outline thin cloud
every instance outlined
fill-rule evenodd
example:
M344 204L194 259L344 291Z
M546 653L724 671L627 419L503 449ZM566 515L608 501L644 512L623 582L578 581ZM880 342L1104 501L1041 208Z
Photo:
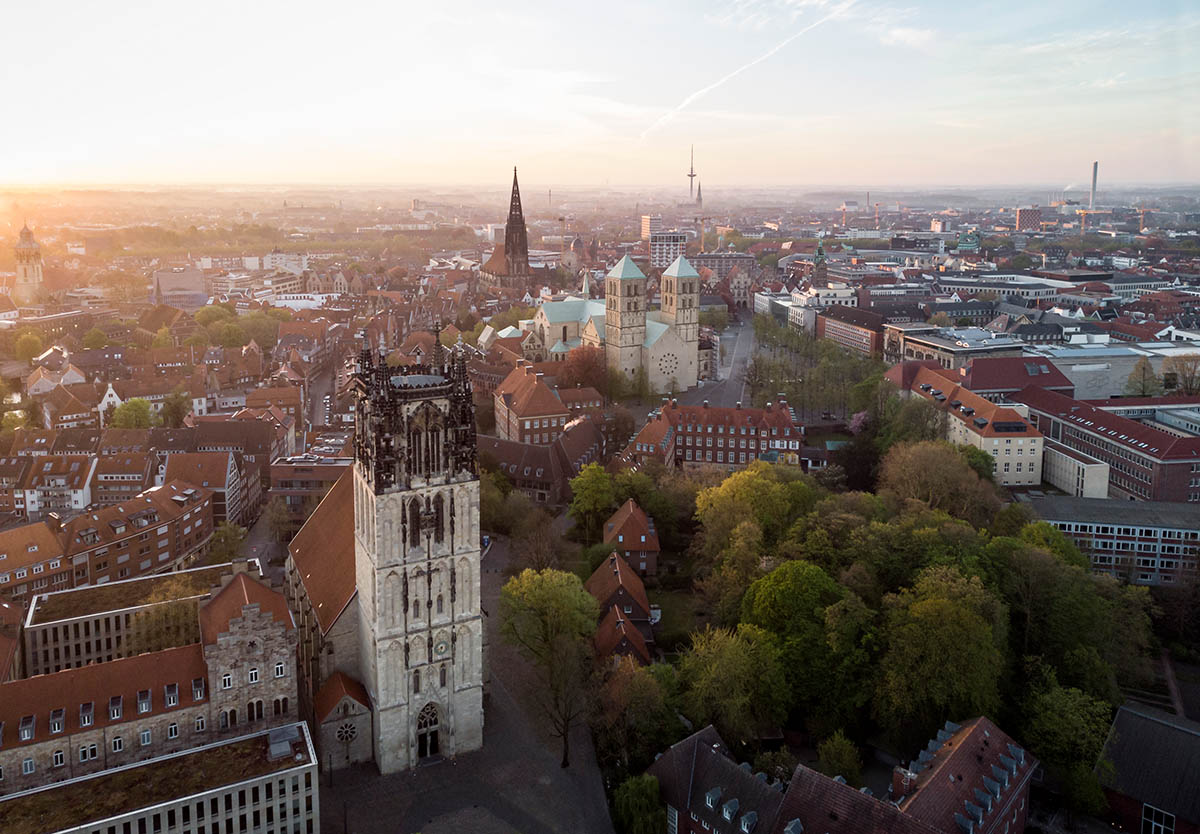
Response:
M644 139L652 133L663 127L695 101L723 85L737 76L771 57L800 37L830 20L843 14L855 5L857 0L847 0L828 14L789 36L772 48L706 86L688 95L675 107L667 111L641 133L639 138Z
M892 45L903 46L916 49L925 49L933 44L935 37L935 31L928 29L922 29L910 27L898 26L887 29L880 34L879 39L884 45Z

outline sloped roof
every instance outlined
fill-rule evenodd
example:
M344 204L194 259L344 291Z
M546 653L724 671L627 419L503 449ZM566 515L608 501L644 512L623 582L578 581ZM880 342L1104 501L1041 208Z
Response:
M650 606L643 582L620 554L614 552L597 567L585 584L586 590L594 596L602 606L608 603L620 588L624 588L643 611L649 612Z
M863 793L848 784L844 784L800 764L794 772L783 798L774 829L774 834L783 834L791 820L799 820L805 831L816 831L822 834L876 834L883 831L892 834L950 834L961 830L956 824L942 831L903 813L890 803Z
M631 497L605 522L603 530L603 542L617 542L619 537L624 536L622 544L635 546L624 548L629 549L660 551L660 546L658 536L649 517Z
M1111 790L1193 822L1200 820L1200 748L1200 723L1140 705L1125 705L1119 709L1109 734L1102 756L1113 764L1112 776L1102 778L1103 783Z
M357 680L346 675L340 671L334 671L315 694L313 704L314 713L318 723L323 722L345 697L349 697L368 709L372 709L368 694L362 684Z
M296 627L284 596L246 573L237 573L226 586L216 593L200 608L199 617L202 640L205 645L216 643L220 634L229 631L231 621L242 617L244 606L258 604L260 612L269 613L274 621L290 629Z
M290 543L289 553L322 632L328 632L356 592L353 528L353 469L349 467L335 483Z
M167 458L165 476L166 480L179 480L214 490L224 490L228 485L230 461L233 452L186 452L170 454Z
M495 396L502 397L510 410L519 417L565 413L567 409L555 392L527 365L515 367L496 388Z
M680 278L700 278L699 274L688 260L681 255L676 258L666 269L662 274L665 277Z
M641 633L621 612L618 606L612 605L602 619L594 635L593 642L599 656L609 656L621 647L623 642L627 642L628 650L644 663L649 664L652 658Z
M911 392L913 396L923 399L935 408L960 421L973 433L983 437L1042 437L1041 432L1025 417L1015 409L999 405L950 380L935 370L922 368L917 373L912 382ZM1017 431L998 431L997 424L1015 429L1018 425L1025 427ZM924 385L929 386L929 390L921 390ZM968 415L962 408L971 409ZM956 401L960 406L953 406Z
M631 280L643 279L647 278L628 255L624 255L611 270L607 273L607 277L622 280Z

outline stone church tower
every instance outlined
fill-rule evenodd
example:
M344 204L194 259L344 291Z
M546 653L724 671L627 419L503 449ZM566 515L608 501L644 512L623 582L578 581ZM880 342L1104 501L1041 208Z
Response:
M480 603L479 483L473 406L465 356L460 348L447 360L445 350L436 342L429 364L394 368L364 349L356 378L357 408L354 475L355 565L358 594L361 673L374 707L374 758L382 774L412 768L422 760L479 749L483 740L483 626Z
M606 276L605 343L607 363L610 368L617 368L632 378L642 365L642 350L646 335L647 310L646 305L646 277L627 254L617 264Z
M700 276L687 260L681 256L675 259L662 274L660 289L660 317L663 322L675 328L683 345L683 366L677 371L678 378L692 385L699 375L699 298Z
M11 291L11 297L14 304L19 307L33 305L39 302L43 284L43 271L41 250L31 231L26 224L19 233L19 239L15 249L17 268L16 279Z

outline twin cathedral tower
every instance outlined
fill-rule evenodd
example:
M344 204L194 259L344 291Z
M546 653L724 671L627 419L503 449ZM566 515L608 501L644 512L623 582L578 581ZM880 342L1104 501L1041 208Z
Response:
M480 599L480 500L474 410L463 350L445 351L437 341L428 365L390 368L384 358L363 350L355 383L357 394L355 461L353 470L355 571L359 603L358 633L361 674L374 708L373 745L375 762L383 774L410 768L424 759L478 750L483 743L484 629Z

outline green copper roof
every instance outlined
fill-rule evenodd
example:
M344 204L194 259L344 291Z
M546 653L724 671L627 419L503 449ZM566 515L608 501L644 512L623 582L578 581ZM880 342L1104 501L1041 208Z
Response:
M607 277L622 280L626 280L645 279L645 276L628 255L624 255L621 259L608 273Z
M683 256L678 256L667 268L663 274L666 277L679 278L700 278L699 274Z

